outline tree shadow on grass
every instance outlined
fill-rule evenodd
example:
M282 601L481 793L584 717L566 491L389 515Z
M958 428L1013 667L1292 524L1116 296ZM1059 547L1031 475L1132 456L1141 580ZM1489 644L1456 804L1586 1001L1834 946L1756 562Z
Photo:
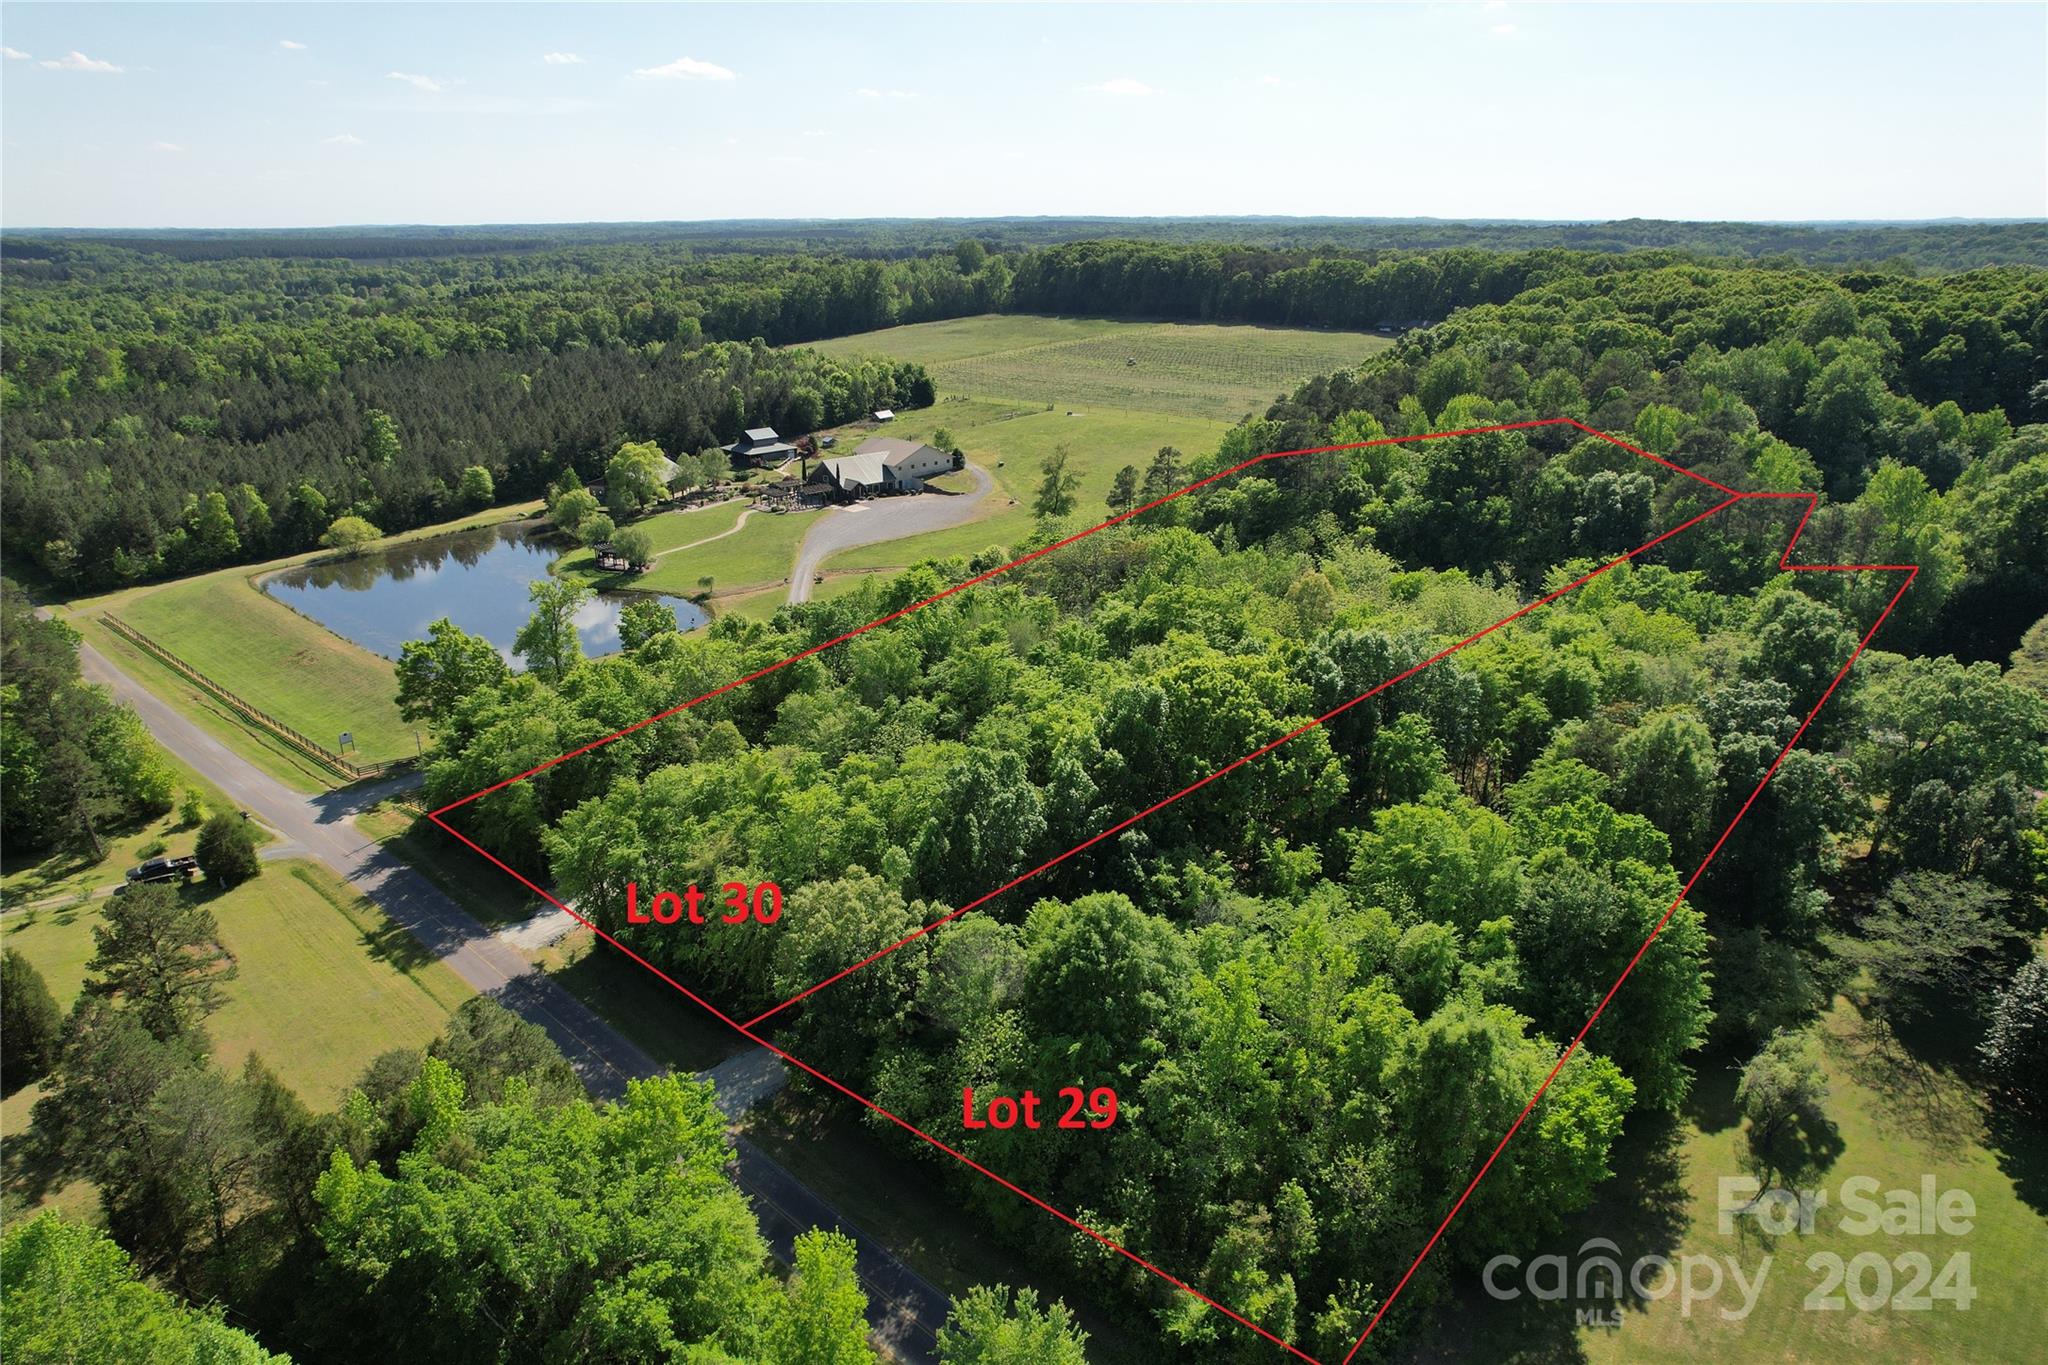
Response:
M2038 1213L2048 1215L2048 1123L2039 1115L2030 1115L2007 1103L1994 1104L1985 1140L2001 1171L2013 1181L2016 1195L2026 1206Z
M1484 1360L1512 1365L1581 1365L1587 1359L1582 1330L1615 1331L1624 1314L1649 1307L1629 1282L1628 1270L1645 1257L1673 1255L1680 1246L1692 1219L1686 1155L1686 1120L1669 1114L1634 1115L1609 1156L1614 1176L1600 1186L1591 1205L1565 1219L1560 1231L1533 1249L1510 1249L1520 1260L1497 1271L1493 1286L1518 1293L1511 1299L1500 1297L1477 1275L1463 1274L1435 1322L1393 1358L1412 1365ZM1562 1256L1569 1288L1564 1298L1537 1298L1525 1277L1537 1257ZM1609 1261L1622 1268L1618 1284L1592 1270L1594 1263ZM1705 1100L1710 1109L1722 1102L1711 1094Z
M435 955L409 931L396 923L387 920L379 928L362 931L361 941L372 958L387 965L404 974L411 975L423 969L436 960Z
M67 1185L73 1177L66 1168L60 1154L38 1126L33 1125L0 1144L0 1192L10 1219L19 1210L34 1207Z
M1868 1094L1875 1114L1887 1128L1913 1137L1941 1157L1955 1157L1972 1144L1986 1140L1983 1096L1957 1072L1972 1063L1973 1028L1957 1020L1924 1020L1897 1026L1878 1016L1856 1015L1840 1031L1829 1031L1829 1053Z
M1696 1070L1695 1079L1682 1106L1682 1115L1704 1133L1711 1134L1731 1130L1740 1126L1743 1117L1735 1096L1741 1069L1741 1061L1708 1056L1702 1058Z
M1834 1165L1846 1147L1836 1124L1822 1113L1808 1112L1788 1117L1768 1139L1760 1143L1753 1139L1745 1146L1744 1163L1766 1188L1810 1188Z

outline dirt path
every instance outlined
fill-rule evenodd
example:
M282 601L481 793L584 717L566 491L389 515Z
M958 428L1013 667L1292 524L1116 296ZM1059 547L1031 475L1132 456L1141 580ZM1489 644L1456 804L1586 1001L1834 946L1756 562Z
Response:
M740 514L733 526L722 532L682 545L658 552L652 558L654 562L667 556L689 550L738 533L745 525L756 509L749 507ZM726 504L712 504L709 506L721 506Z

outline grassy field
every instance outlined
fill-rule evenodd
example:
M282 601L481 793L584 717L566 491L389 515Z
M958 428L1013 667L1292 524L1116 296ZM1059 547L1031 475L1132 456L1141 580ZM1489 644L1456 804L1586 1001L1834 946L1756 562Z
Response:
M107 853L99 859L68 850L36 858L14 856L0 863L0 903L15 907L60 896L75 896L121 882L125 871L146 857L162 854L181 856L192 853L199 826L185 826L175 809L165 815L99 831ZM220 790L173 756L161 754L177 776L177 795L197 789L211 811L225 811L234 808ZM259 841L268 843L272 836L258 826Z
M887 329L820 344L834 354L878 354L925 363L932 371L940 401L930 409L903 414L888 434L926 440L944 426L973 461L991 472L998 483L973 522L939 532L847 551L826 562L828 572L902 567L923 558L973 554L991 545L1014 547L1032 531L1029 503L1047 457L1063 446L1081 481L1073 524L1078 529L1109 514L1104 499L1119 468L1132 464L1142 472L1160 447L1171 445L1190 457L1211 452L1234 420L1262 408L1303 378L1353 364L1391 343L1372 334L1203 325L1116 322L1097 319L986 316ZM870 434L866 426L843 433L848 442Z
M632 528L647 533L657 558L687 545L731 532L748 508L746 499L735 500L684 510L663 511L629 523ZM608 581L613 575L603 574L594 567L595 553L589 549L576 549L561 557L552 567L556 574L574 573Z
M313 792L342 786L344 779L268 731L251 726L240 715L175 670L107 628L97 617L73 617L86 642L150 691L246 761L295 790Z
M1109 319L992 314L900 326L805 344L807 348L836 356L881 355L922 363L930 367L1056 343L1082 341L1144 325Z
M543 902L513 879L404 806L386 801L358 814L354 822L359 830L389 847L391 851L419 871L474 918L492 926L521 923L543 908Z
M1634 1124L1614 1159L1618 1177L1552 1248L1572 1261L1585 1239L1604 1236L1619 1244L1624 1266L1643 1255L1714 1257L1725 1273L1731 1257L1753 1282L1766 1255L1771 1261L1753 1310L1740 1321L1722 1317L1719 1308L1739 1309L1742 1297L1729 1276L1718 1297L1684 1311L1679 1293L1626 1307L1618 1329L1575 1325L1572 1302L1501 1304L1474 1292L1447 1320L1441 1339L1411 1355L1413 1361L1590 1362L1594 1365L1872 1359L1938 1365L2039 1360L2041 1326L2048 1321L2048 1216L2048 1169L2038 1134L2030 1146L1997 1134L1981 1097L1957 1076L1910 1055L1883 1029L1842 1000L1818 1025L1828 1077L1831 1164L1795 1183L1827 1192L1809 1233L1770 1237L1750 1219L1735 1219L1728 1233L1718 1227L1719 1180L1746 1174L1731 1071L1703 1074L1683 1120ZM1806 1306L1826 1278L1807 1258L1831 1254L1846 1264L1865 1252L1889 1262L1914 1251L1926 1255L1937 1273L1956 1253L1967 1253L1976 1299L1966 1312L1943 1300L1919 1310L1889 1305L1860 1311L1851 1300L1835 1311ZM1921 1189L1922 1176L1933 1176L1937 1190L1965 1190L1976 1205L1969 1233L1852 1234L1842 1228L1841 1186L1850 1177L1872 1177L1882 1191ZM1895 1270L1893 1292L1906 1289L1909 1275ZM1879 1283L1874 1266L1864 1276L1866 1294Z
M394 666L281 605L257 589L244 574L236 572L184 580L132 599L115 614L193 667L290 726L332 749L343 731L353 732L363 762L383 762L413 755L412 729L398 714Z
M335 785L338 779L283 744L257 733L175 672L110 632L98 618L113 613L211 678L287 724L331 748L345 729L354 733L363 763L383 762L415 754L413 731L397 714L392 665L266 596L254 583L264 575L322 557L317 552L64 603L63 614L95 648L259 767L303 791ZM382 548L524 516L540 506L532 501L424 528L376 542Z
M220 1064L237 1069L254 1050L314 1108L330 1108L370 1059L391 1048L423 1044L438 1032L446 1015L472 993L450 970L428 956L413 938L329 872L310 862L291 860L267 864L261 876L208 902L239 971L224 987L228 1003L207 1021ZM41 971L62 1008L76 998L94 947L92 934L104 902L7 914L0 942L23 953Z
M713 596L774 583L786 583L799 543L816 518L814 513L771 514L755 512L738 533L691 549L676 551L657 560L654 569L631 580L633 588L691 596L703 591L701 579L711 577Z
M1235 326L991 315L893 328L822 343L816 348L835 354L879 354L926 364L941 393L994 396L1052 405L1062 411L1093 406L1205 418L1228 423L1259 409L1303 379L1354 364L1392 342L1376 334Z

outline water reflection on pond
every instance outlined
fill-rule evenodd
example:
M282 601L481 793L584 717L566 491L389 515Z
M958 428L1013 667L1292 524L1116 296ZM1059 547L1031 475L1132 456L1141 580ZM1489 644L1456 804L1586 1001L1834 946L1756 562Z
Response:
M397 659L404 642L425 637L431 622L445 616L468 633L486 638L517 668L512 642L530 614L528 583L547 577L547 567L562 551L520 524L506 524L417 541L343 560L304 566L269 577L262 585L266 592L345 638L387 658ZM595 597L577 614L576 623L585 654L595 656L618 650L618 620L629 595ZM682 598L658 598L673 610L681 628L692 629L709 619L702 609Z

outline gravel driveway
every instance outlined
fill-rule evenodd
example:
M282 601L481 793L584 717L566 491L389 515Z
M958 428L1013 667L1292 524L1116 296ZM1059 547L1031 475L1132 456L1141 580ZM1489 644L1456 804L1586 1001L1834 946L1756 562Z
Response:
M818 568L829 556L854 547L901 539L962 524L972 519L995 484L988 470L969 463L974 487L957 494L934 492L869 500L827 511L807 533L801 543L791 575L788 602L797 603L809 600Z

